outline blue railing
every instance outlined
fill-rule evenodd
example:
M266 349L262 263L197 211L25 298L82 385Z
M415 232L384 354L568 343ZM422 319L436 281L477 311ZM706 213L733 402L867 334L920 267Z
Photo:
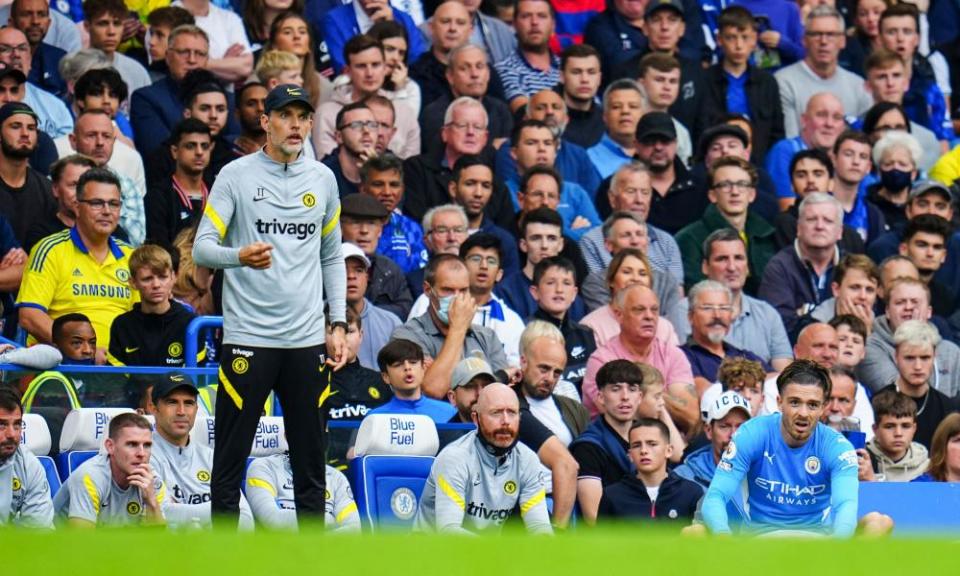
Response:
M186 367L193 367L197 366L198 343L201 331L212 329L222 328L223 324L223 320L222 316L200 316L191 321L186 330L184 345L185 363Z

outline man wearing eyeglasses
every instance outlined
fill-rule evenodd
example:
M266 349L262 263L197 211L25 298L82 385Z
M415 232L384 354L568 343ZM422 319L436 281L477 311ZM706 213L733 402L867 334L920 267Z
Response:
M65 104L59 98L30 82L26 82L22 84L24 90L22 100L36 112L39 129L53 138L69 133L73 126L73 119ZM12 68L20 71L29 79L32 69L32 62L29 42L23 32L15 28L7 26L0 29L0 62L7 68Z
M803 44L806 52L805 59L782 69L774 74L779 86L786 138L794 138L800 133L802 113L811 97L819 92L828 92L836 95L840 100L846 113L858 117L872 106L872 97L863 88L864 78L838 66L839 53L846 45L845 27L842 15L833 6L823 5L812 9L805 20Z
M108 168L90 168L80 176L75 190L78 204L75 227L46 237L34 246L29 257L17 301L20 325L29 333L28 344L39 342L51 344L53 320L68 313L82 313L90 319L97 336L97 363L102 364L109 346L110 326L115 317L130 310L140 296L130 288L128 260L133 248L110 237L118 227L122 206L120 182Z
M764 268L776 252L775 231L771 225L749 209L757 196L757 170L746 160L740 157L728 156L717 160L709 171L709 184L708 197L711 202L700 219L688 225L677 233L676 239L681 251L687 288L705 278L703 267L703 243L713 231L724 228L736 229L747 240L749 272L745 290L748 294L756 294Z
M732 325L733 300L732 291L724 284L711 280L704 280L691 287L689 295L689 309L688 316L691 329L690 339L681 348L690 363L699 396L716 380L721 362L727 357L742 357L762 364L766 372L773 372L772 368L761 358L752 352L738 348L724 341Z
M334 172L337 181L340 197L359 192L360 176L360 168L375 152L377 133L379 125L372 110L363 102L356 102L345 105L337 115L335 137L338 147L320 161Z

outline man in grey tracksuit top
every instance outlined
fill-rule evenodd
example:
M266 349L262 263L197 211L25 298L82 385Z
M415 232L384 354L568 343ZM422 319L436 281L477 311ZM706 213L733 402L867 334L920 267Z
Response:
M420 500L415 526L418 530L468 534L499 530L518 504L522 518L529 532L551 534L552 529L546 503L545 486L538 457L530 448L517 442L519 426L519 403L515 392L503 384L493 383L483 389L474 408L473 418L478 428L450 444L439 453L433 465Z
M289 455L285 453L255 459L247 470L246 490L254 516L261 525L273 529L296 529L298 525L296 516ZM326 530L339 532L360 532L361 525L357 507L349 483L344 474L327 464L326 469L325 513Z
M341 250L339 193L334 175L327 167L303 154L303 145L312 128L313 106L302 88L287 84L275 87L268 95L261 122L268 139L262 151L234 160L222 169L210 194L197 233L192 254L197 265L225 269L223 295L224 333L218 392L224 395L216 404L215 446L211 488L211 505L215 524L220 516L226 524L236 525L242 473L254 439L262 405L272 389L276 391L284 412L286 435L289 443L298 515L324 517L324 424L317 408L327 369L337 370L345 364L346 311L345 268ZM325 355L325 303L331 317L330 360Z
M34 528L53 528L54 509L49 487L44 470L39 461L21 442L23 410L18 395L10 389L0 389L0 527L10 524Z

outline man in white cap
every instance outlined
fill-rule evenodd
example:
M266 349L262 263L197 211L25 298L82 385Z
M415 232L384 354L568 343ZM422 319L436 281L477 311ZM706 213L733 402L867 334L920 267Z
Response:
M352 243L344 242L342 248L346 269L346 303L356 314L359 320L358 324L362 330L362 337L357 354L362 367L377 371L377 353L389 341L392 331L401 324L401 319L391 312L376 306L365 297L370 279L369 274L370 260L360 247Z
M497 381L489 364L480 355L472 355L461 360L455 367L452 374L450 389L447 393L448 401L457 408L457 414L451 419L451 423L473 423L472 413L482 388Z

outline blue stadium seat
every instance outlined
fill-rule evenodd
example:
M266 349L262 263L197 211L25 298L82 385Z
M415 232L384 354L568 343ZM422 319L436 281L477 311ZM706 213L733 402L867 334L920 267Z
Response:
M61 452L58 456L57 466L61 482L66 482L67 478L82 464L89 459L97 455L99 451L93 450L84 450L80 451Z
M58 472L56 465L52 457L48 456L37 456L37 457L44 469L48 483L49 484L51 497L55 497L62 484Z
M386 528L411 528L417 511L419 501L434 460L432 456L399 456L371 455L352 460L351 467L354 484L355 498L362 521L373 531Z
M859 489L858 518L870 512L879 512L891 516L895 522L895 535L936 535L942 537L948 534L954 538L960 531L960 483L918 482L905 483L885 482L862 482Z
M410 528L416 515L420 498L439 446L439 440L435 424L429 417L421 415L376 414L367 416L360 425L355 446L356 459L351 462L351 475L355 498L362 522L372 531L390 528Z

